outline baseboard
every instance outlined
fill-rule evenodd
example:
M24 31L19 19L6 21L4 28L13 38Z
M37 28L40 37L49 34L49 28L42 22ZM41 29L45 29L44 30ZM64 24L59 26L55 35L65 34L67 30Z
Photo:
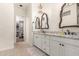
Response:
M35 45L32 46L34 46L38 49L44 53L45 53L46 56L51 56L45 52L41 49Z
M8 46L10 47L1 48L0 51L5 51L6 50L13 49L15 47L13 46Z

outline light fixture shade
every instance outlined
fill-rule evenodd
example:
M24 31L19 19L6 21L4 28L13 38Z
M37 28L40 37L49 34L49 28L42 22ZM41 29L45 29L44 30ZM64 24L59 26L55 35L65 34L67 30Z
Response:
M38 8L38 10L39 8L38 13L43 13L42 10L43 6L42 8L42 4L39 4Z
M38 7L40 9L42 9L43 8L41 2Z

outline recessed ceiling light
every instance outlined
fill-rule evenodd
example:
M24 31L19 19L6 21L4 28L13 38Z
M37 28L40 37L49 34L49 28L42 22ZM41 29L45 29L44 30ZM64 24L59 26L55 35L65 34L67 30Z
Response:
M23 5L19 5L19 7L23 7Z

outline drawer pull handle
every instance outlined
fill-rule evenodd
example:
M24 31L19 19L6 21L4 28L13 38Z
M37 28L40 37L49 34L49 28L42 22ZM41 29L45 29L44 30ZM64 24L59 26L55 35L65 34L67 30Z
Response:
M60 43L59 45L61 46L63 44Z
M61 45L64 46L64 44Z

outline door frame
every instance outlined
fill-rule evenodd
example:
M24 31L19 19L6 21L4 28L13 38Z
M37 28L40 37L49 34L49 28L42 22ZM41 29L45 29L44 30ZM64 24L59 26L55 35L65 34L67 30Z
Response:
M25 18L24 21L24 29L23 27L24 31L23 29L24 33L23 32L24 36L24 42L26 42L26 36L25 32L26 34L26 16L22 16L16 15L14 17L14 36L15 40L14 38L14 44L17 43L16 40L16 18L17 16L22 17L24 17Z

